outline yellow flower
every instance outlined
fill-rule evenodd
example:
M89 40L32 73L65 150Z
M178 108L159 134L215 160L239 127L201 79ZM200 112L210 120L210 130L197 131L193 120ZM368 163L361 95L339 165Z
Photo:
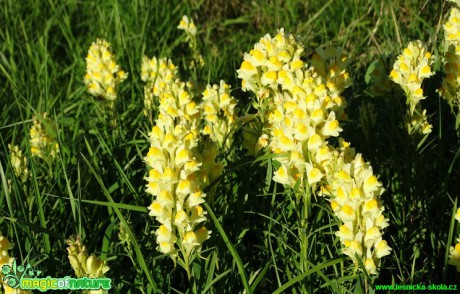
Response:
M36 156L45 159L50 158L48 157L54 158L59 151L59 146L57 142L51 137L48 131L52 131L55 132L54 124L52 120L48 118L48 114L44 113L40 119L36 115L33 119L33 124L29 132L30 136L30 140L31 150L32 156Z
M396 61L390 74L390 79L401 86L407 96L406 103L408 107L408 132L413 134L414 130L421 134L427 134L431 132L431 125L426 122L426 117L424 116L425 110L422 110L419 101L426 98L423 94L422 83L424 79L434 75L431 66L434 59L420 40L409 43L407 48L404 49L402 54L398 56Z
M452 245L450 248L450 252L449 259L448 263L457 267L457 271L460 272L460 238L457 238L457 243L454 248Z
M192 19L189 19L188 16L184 15L181 20L177 28L181 30L187 31L186 32L186 33L191 35L194 36L196 35L196 27Z
M99 97L107 100L113 102L117 99L117 95L116 90L119 84L127 78L128 74L119 68L115 61L114 56L110 48L110 43L102 39L98 39L90 46L86 60L87 64L86 68L87 72L84 78L84 81L90 94L96 97Z
M205 128L202 133L209 135L212 141L218 144L221 149L224 146L228 147L231 145L232 141L230 134L232 133L235 127L236 113L235 108L237 104L236 99L230 95L230 87L222 79L219 86L214 84L212 87L208 85L203 93L202 102L200 106L203 111L203 117L205 124Z
M23 153L19 146L10 144L8 144L8 147L11 153L10 154L10 162L13 168L13 171L17 178L21 180L23 183L26 182L29 176L29 171L27 165L27 159L25 155Z

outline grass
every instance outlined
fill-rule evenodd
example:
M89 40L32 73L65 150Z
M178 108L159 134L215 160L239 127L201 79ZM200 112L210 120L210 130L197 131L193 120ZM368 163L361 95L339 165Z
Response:
M72 235L80 235L88 250L107 260L114 293L284 293L371 293L374 284L457 283L459 275L453 266L447 265L448 249L457 235L457 228L452 218L460 189L459 142L454 126L455 119L446 103L435 92L442 79L442 63L437 61L435 68L439 73L424 84L428 97L423 103L434 126L433 131L422 143L409 137L401 128L403 121L404 97L399 97L394 83L393 96L385 100L373 96L365 82L366 69L382 54L398 54L410 40L421 39L434 54L440 56L442 48L442 26L451 4L434 1L344 1L235 1L128 1L108 0L22 1L4 0L0 6L0 169L0 231L16 244L10 255L52 277L74 276L67 257L65 240ZM192 265L193 278L190 282L184 270L156 250L154 231L159 226L146 212L152 198L145 193L146 168L143 159L149 148L147 136L154 122L143 116L143 83L139 77L142 55L171 58L185 80L191 79L199 85L218 83L221 78L231 85L242 115L250 111L251 94L240 91L236 70L240 67L243 57L264 34L273 34L282 26L305 44L307 62L318 45L331 44L342 46L349 57L353 86L345 92L350 120L342 135L370 162L386 189L382 198L390 224L384 235L394 252L382 260L380 274L372 277L354 269L349 258L339 253L341 246L335 232L340 224L333 214L327 199L297 193L274 183L271 179L275 163L270 156L256 158L246 155L238 138L232 147L233 157L217 183L217 193L212 204L206 205L212 236ZM87 49L96 38L108 39L116 53L118 62L129 74L128 80L122 84L116 108L116 127L108 126L101 105L88 94L83 81ZM60 153L56 160L48 163L30 156L29 131L33 116L47 111L58 127L54 138L59 141ZM185 13L193 18L197 24L200 49L206 63L204 68L195 71L187 66L191 53L177 24ZM30 180L25 186L14 175L7 146L11 143L19 145L29 160ZM374 105L378 118L367 140L358 108L363 101ZM299 199L311 196L310 210L301 212ZM118 238L120 224L125 229L132 248ZM13 180L9 191L7 180Z

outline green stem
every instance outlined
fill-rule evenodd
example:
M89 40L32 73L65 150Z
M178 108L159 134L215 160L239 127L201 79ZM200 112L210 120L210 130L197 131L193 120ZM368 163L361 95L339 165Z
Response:
M308 223L310 212L310 197L311 199L310 187L307 186L307 188L302 194L300 205L301 217L299 221L299 236L301 243L301 257L302 261L301 266L302 272L307 272L309 268L308 259L308 233L307 235L308 229ZM309 283L306 279L304 286L305 285L307 287Z

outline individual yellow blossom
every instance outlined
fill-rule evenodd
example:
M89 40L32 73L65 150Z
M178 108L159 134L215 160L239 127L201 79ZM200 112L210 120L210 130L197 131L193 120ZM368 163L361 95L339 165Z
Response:
M217 143L219 147L229 147L232 142L230 134L234 131L236 116L235 108L237 104L236 100L230 93L230 87L222 80L219 85L207 86L203 93L202 102L200 105L203 115L203 119L205 123L204 129L202 130L202 134L209 135L212 141Z
M15 145L8 144L8 146L10 150L10 161L12 168L13 166L13 171L17 178L21 180L23 183L26 182L29 176L29 171L27 165L27 159L25 155L23 153L19 146Z
M424 79L434 75L431 67L433 62L433 58L421 41L415 41L413 42L409 42L408 47L404 49L402 54L398 56L390 75L391 80L400 85L406 94L406 103L408 107L408 113L407 117L409 121L408 128L409 133L416 129L419 133L425 134L431 132L431 126L425 121L427 119L413 118L417 113L420 114L424 113L420 106L420 100L425 99L422 88L422 83ZM415 122L416 126L413 126L413 122Z
M54 158L59 151L59 146L57 142L52 138L50 132L55 132L54 124L52 120L49 118L47 113L44 113L40 119L36 115L33 119L33 124L29 131L30 137L30 142L32 156L36 156L46 160L49 157Z
M127 78L128 74L122 70L116 62L115 57L110 47L110 43L102 39L98 39L90 46L86 60L86 68L87 72L84 78L84 81L90 94L98 98L104 99L112 103L117 99L117 91L119 84L123 82Z

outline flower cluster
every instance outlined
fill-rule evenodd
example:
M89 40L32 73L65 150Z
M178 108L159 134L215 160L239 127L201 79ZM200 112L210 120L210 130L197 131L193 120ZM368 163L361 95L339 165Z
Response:
M149 207L149 215L154 217L161 224L156 232L158 245L157 249L162 253L169 254L175 260L177 256L176 249L180 249L186 262L193 251L199 251L203 242L209 238L210 232L202 224L206 219L206 213L201 205L206 195L203 191L203 178L199 176L202 165L197 150L199 139L199 120L201 115L199 107L192 99L191 95L187 91L184 83L177 80L168 83L159 98L160 102L159 108L160 112L155 125L149 134L150 148L147 155L144 159L149 168L148 182L146 192L154 196L154 200Z
M318 75L322 77L322 81L326 86L329 94L332 99L339 97L343 90L351 85L351 80L346 69L348 65L348 58L343 53L343 49L330 46L325 46L317 49L311 60L311 64ZM339 116L343 113L335 113ZM342 106L340 110L344 109Z
M457 243L454 248L452 245L450 248L450 252L449 259L448 263L457 267L457 271L460 272L460 237L456 239ZM456 220L460 222L460 208L459 208L456 213L455 218Z
M224 146L229 147L232 142L230 135L234 127L236 116L235 108L237 103L235 98L230 93L230 87L221 79L220 85L207 86L202 95L202 102L200 106L203 112L203 119L205 123L202 133L206 135L209 135L212 141L217 143L220 148Z
M408 107L408 121L407 125L409 133L416 131L422 134L427 134L431 132L432 126L428 123L427 118L419 103L421 100L426 98L423 94L422 83L424 79L434 75L434 73L431 68L433 62L433 58L421 41L409 42L407 49L406 47L398 57L390 74L391 80L400 85L406 94L407 99L406 103Z
M205 62L202 56L198 51L197 36L197 29L192 19L190 18L189 20L188 16L184 15L179 24L177 28L186 32L186 40L188 43L193 52L193 58L194 60L191 65L193 68L196 64L195 63L201 67L204 66Z
M76 236L66 240L69 261L78 279L82 277L95 278L102 278L106 272L110 269L103 261L96 257L94 253L89 256L85 245L83 245L79 236ZM92 294L99 294L108 293L108 291L104 290L90 290L85 293Z
M128 75L127 73L120 69L119 65L116 63L114 55L110 48L110 44L104 40L98 39L90 46L86 60L87 64L86 66L87 72L84 78L84 81L90 94L96 97L104 99L111 102L111 107L117 98L117 86L126 79Z
M270 95L272 91L278 92L279 78L283 79L293 73L304 67L304 63L300 58L304 50L303 46L291 34L286 36L284 29L280 29L274 39L268 34L259 41L249 53L244 53L244 60L239 70L237 70L238 78L242 79L242 87L243 91L251 91L255 93L259 102Z
M162 96L163 92L165 91L166 85L172 81L174 81L178 78L177 69L170 59L166 58L157 59L156 56L150 59L144 55L142 62L141 71L141 78L146 84L144 87L144 114L147 115L151 113L154 108L154 97L158 97Z
M10 155L10 161L13 168L14 173L18 179L20 179L23 183L26 182L29 176L29 171L27 165L27 159L25 155L23 153L19 146L9 144L8 146L10 150L11 154Z
M255 92L257 101L253 105L259 112L258 116L252 116L248 123L244 128L243 134L244 138L243 145L248 150L250 154L257 155L258 152L268 146L268 131L266 130L269 126L267 120L268 113L274 108L274 102L280 91L278 81L279 77L283 80L290 73L298 71L304 67L304 63L301 59L304 49L301 43L296 40L293 35L286 35L283 29L279 29L274 39L268 34L261 38L259 42L255 44L253 49L248 53L244 53L244 60L239 70L237 70L238 76L242 81L242 90Z
M324 177L323 162L329 159L328 137L338 137L342 130L333 109L339 109L345 105L344 100L339 96L332 100L327 89L314 69L310 68L293 77L291 81L282 81L285 91L276 99L274 111L270 113L269 120L271 128L269 148L274 154L288 153L290 157L281 157L276 159L282 164L275 172L274 181L292 186L300 179L300 186L304 186L303 180L305 175L309 186L314 186Z
M57 142L52 138L49 132L55 132L53 121L49 118L47 113L44 113L41 118L35 117L33 119L33 124L29 131L30 135L30 140L31 150L32 156L37 156L43 159L54 158L59 151L59 146Z
M261 39L250 53L245 55L245 59L238 73L243 80L243 89L253 91L259 102L256 106L261 114L267 116L267 123L262 126L270 131L267 133L255 132L259 137L256 144L262 147L267 146L272 153L281 155L275 159L281 164L272 177L274 181L291 187L298 186L315 190L318 186L322 189L318 194L330 196L333 211L343 223L337 235L344 247L343 252L351 257L357 266L356 253L364 262L366 270L372 274L376 274L380 259L392 250L382 238L381 230L389 225L382 213L384 209L379 202L378 198L384 191L381 184L373 174L371 166L364 162L360 154L356 154L343 139L339 138L340 148L336 149L328 142L330 137L339 137L342 130L339 121L347 118L345 113L346 101L340 94L352 83L346 70L347 59L343 54L341 48L323 47L318 49L312 58L312 66L308 67L300 58L303 48L292 36L285 37L283 30L279 30L277 36L273 39L268 35Z
M239 77L243 79L243 89L253 91L261 103L264 98L270 98L264 107L269 108L266 128L270 129L269 134L262 134L256 142L262 147L267 144L270 151L276 154L286 153L290 156L278 157L277 160L281 165L275 172L273 180L282 184L293 186L300 180L300 186L304 186L305 174L309 186L315 186L323 177L322 162L328 159L329 148L327 141L329 137L338 137L341 130L338 119L344 117L345 99L339 95L350 83L346 69L347 61L340 48L327 47L319 48L313 58L316 67L308 67L301 59L301 55L304 49L302 44L298 43L292 35L286 36L281 28L274 39L267 35L260 40L249 54L245 54L245 60L238 71Z
M321 187L322 193L331 196L331 205L332 209L336 215L343 223L336 234L344 247L342 252L352 259L356 266L358 266L358 261L356 256L361 259L366 269L369 274L376 274L381 258L391 253L391 249L383 238L381 230L388 226L388 221L383 214L384 209L379 200L380 195L384 192L381 184L373 173L372 166L364 161L361 154L355 154L354 149L349 147L349 144L341 140L341 145L339 150L334 150L332 154L335 164L328 166L326 173L327 184Z
M456 106L460 105L460 94L459 90L460 82L460 12L458 8L455 7L451 9L449 17L447 21L444 25L446 51L444 57L444 63L445 77L439 92L444 99L446 99L452 108Z
M13 244L4 236L0 233L0 270L4 265L8 265L12 266L14 259L14 258L9 256L8 251L9 250L13 248ZM30 294L33 292L29 291L25 291L18 289L13 288L9 286L8 285L3 279L3 275L1 271L0 272L0 289L3 288L3 292L6 294L14 294L12 293L19 294Z

